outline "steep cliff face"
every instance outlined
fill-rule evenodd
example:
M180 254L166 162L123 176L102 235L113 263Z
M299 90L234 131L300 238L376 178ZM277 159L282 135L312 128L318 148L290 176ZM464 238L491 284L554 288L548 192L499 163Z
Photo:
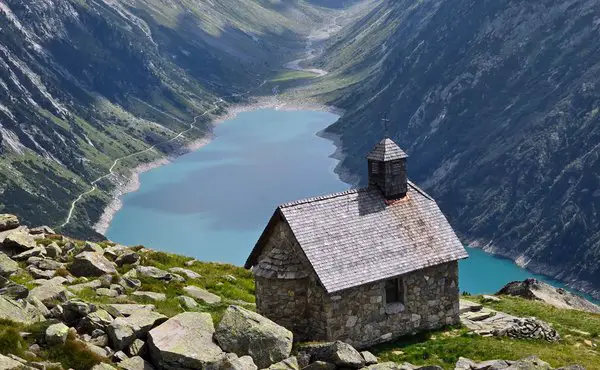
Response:
M114 169L119 172L174 151L208 133L210 116L218 113L230 102L240 100L243 93L259 85L263 78L281 65L281 60L272 56L291 54L297 47L307 26L327 15L326 10L300 0L276 6L270 1L237 1L234 7L230 1L82 0L3 0L0 7L0 211L16 213L32 224L60 225L67 215L72 200L91 187L90 182ZM97 218L113 184L110 177L97 182L100 190L85 197L84 206L76 209L73 223L66 228L77 235L90 235L90 227ZM116 159L152 146L156 147L139 155L126 158L113 167Z
M543 1L500 0L466 1L427 0L419 1L385 1L333 43L319 63L337 71L328 76L330 85L343 85L342 89L330 89L325 98L349 112L328 131L342 135L340 174L356 175L364 183L366 176L363 159L369 148L385 133L381 118L390 119L389 134L410 154L409 171L412 178L434 195L466 242L476 242L486 250L512 258L532 270L551 275L600 296L600 218L597 213L600 206L600 85L598 78L600 71L600 3L591 0Z

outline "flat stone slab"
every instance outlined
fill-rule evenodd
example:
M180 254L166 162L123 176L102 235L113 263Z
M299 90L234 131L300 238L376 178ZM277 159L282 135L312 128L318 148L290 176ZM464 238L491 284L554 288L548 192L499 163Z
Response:
M183 289L188 295L194 298L209 304L216 304L221 302L221 297L220 297L201 288L194 286L187 286Z
M475 312L480 310L484 307L481 304L461 299L459 302L459 310L460 314L462 314L468 312Z
M147 343L154 364L161 368L194 369L204 369L213 367L222 360L225 354L220 347L213 342L214 327L210 313L186 312L173 317L149 332Z
M132 293L132 295L138 297L148 299L154 301L165 301L167 296L163 293L159 293L146 291L137 291Z
M130 316L135 313L141 311L153 311L155 308L155 306L151 304L107 304L102 307L114 317L125 316Z

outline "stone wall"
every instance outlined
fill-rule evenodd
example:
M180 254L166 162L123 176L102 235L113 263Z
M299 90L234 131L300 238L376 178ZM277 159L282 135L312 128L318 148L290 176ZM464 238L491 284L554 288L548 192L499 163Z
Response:
M342 340L358 347L364 347L423 330L438 328L445 325L459 323L458 262L451 262L404 275L405 291L405 305L385 304L384 282L377 282L346 290L338 294L322 295L327 323L327 340Z
M306 258L302 253L288 225L282 221L278 221L270 231L270 236L260 256L253 272L255 277L257 310L260 314L285 327L293 332L295 340L303 340L315 338L325 339L325 319L322 299L321 288ZM320 293L315 296L315 292Z

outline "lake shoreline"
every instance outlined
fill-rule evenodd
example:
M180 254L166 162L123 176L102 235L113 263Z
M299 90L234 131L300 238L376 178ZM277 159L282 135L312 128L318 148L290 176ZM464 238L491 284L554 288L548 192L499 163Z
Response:
M306 110L328 112L342 117L344 110L308 99L303 99L293 102L277 96L269 97L254 97L252 102L229 106L227 112L217 117L211 122L212 126L210 133L206 136L188 143L175 153L153 161L141 164L133 168L126 174L121 174L117 176L124 181L115 181L115 187L110 195L110 200L104 208L99 218L93 226L94 230L102 235L106 234L115 215L123 206L123 197L138 190L140 186L140 177L143 173L168 164L178 157L200 149L211 142L214 138L213 128L226 121L234 118L240 113L269 108L287 111ZM330 136L322 136L321 132L317 132L316 135L332 141L338 149L339 140Z

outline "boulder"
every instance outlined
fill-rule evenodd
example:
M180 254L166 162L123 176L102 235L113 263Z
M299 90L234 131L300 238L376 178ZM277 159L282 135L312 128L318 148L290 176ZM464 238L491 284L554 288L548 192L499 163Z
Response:
M112 297L113 298L119 296L120 293L117 291L112 289L106 288L99 288L96 290L96 294L100 296Z
M362 351L360 353L364 360L365 361L365 365L372 365L377 363L378 361L377 357L372 354L371 352L367 351Z
M33 257L38 257L43 255L47 252L43 246L37 246L27 250L19 253L11 257L17 261L21 261L28 260Z
M113 363L114 362L121 362L125 360L129 359L129 357L125 352L121 351L116 351L112 356Z
M100 280L94 280L87 282L73 285L69 286L68 289L74 292L79 292L85 289L92 289L94 290L101 287L102 284Z
M169 272L187 277L189 279L196 279L201 278L201 275L191 270L179 267L174 267L169 269Z
M20 226L19 220L18 220L17 216L10 214L0 214L0 232L14 229Z
M362 368L365 364L365 360L361 354L349 344L339 341L335 341L335 342L324 344L302 346L302 350L308 352L311 356L311 361L323 361L332 363L339 367L357 369Z
M65 267L66 266L62 263L49 258L33 257L31 257L27 259L27 263L36 267L42 270L57 270Z
M145 339L146 335L153 327L162 323L167 320L167 317L157 312L143 310L126 317L117 317L107 328L107 333L110 339L113 344L113 348L120 350L127 348L132 344L135 338Z
M536 339L545 340L549 342L557 342L561 339L560 334L547 323L541 320L532 317L530 318L515 318L511 324L499 330L496 330L492 333L497 336L506 336L518 339Z
M547 362L543 361L536 356L530 356L511 363L507 370L548 370L553 369Z
M137 276L140 276L154 278L159 280L168 281L177 281L181 282L185 280L181 276L174 274L168 272L152 266L137 266L135 270Z
M129 358L119 363L119 367L122 369L127 370L154 370L154 368L149 362L145 361L142 357L138 356L134 356L134 357Z
M180 303L181 306L185 309L190 310L195 308L199 305L198 304L193 298L186 296L179 296L178 299Z
M143 340L136 338L131 344L128 348L127 353L131 356L145 356L147 352L147 346L145 342Z
M91 252L96 253L103 254L104 252L103 248L99 245L95 243L88 241L86 241L83 248L82 249L83 252Z
M28 265L27 270L32 277L36 279L48 279L48 280L52 278L56 275L56 271L52 270L41 270L33 266L29 266Z
M123 276L119 281L119 285L127 289L137 289L141 287L141 281L137 279L131 277L127 277Z
M92 305L82 301L76 299L72 299L62 304L64 310L72 312L75 316L79 317L83 317L89 314L93 311L95 311L95 307Z
M46 247L46 253L48 257L53 258L57 258L61 256L62 254L62 250L59 245L55 242L52 243Z
M208 304L216 304L221 302L221 297L220 297L201 288L194 286L187 286L183 289L188 295L192 297Z
M23 250L29 250L35 248L37 245L35 238L25 231L18 231L9 234L4 240L3 244L5 247L22 249Z
M536 279L527 279L523 281L513 281L504 286L497 294L502 295L506 295L519 296L527 299L543 301L558 308L567 309L573 309L596 313L600 313L600 306L593 303L579 296L561 288L557 288Z
M216 369L225 370L257 370L258 368L254 363L252 358L249 356L245 356L239 357L235 354L231 353L227 353L215 367Z
M505 369L509 367L510 365L507 361L499 359L494 359L496 360L489 360L478 363L473 367L473 369L480 370L492 370Z
M7 356L0 354L0 369L5 370L11 370L24 369L22 368L29 369L23 365L24 364Z
M65 344L69 330L68 326L62 323L56 323L48 326L45 332L45 338L47 343L51 345L56 344Z
M159 293L146 291L137 291L132 293L133 296L142 298L147 299L153 301L165 301L167 296L163 293Z
M184 312L173 317L149 332L147 344L153 361L159 368L202 369L218 364L225 354L213 341L214 328L211 316L207 313L189 312Z
M153 311L155 308L155 306L151 304L107 304L102 307L115 317L126 316L124 317L130 316L135 313L141 311Z
M50 308L55 306L57 302L65 302L69 299L69 294L64 286L49 279L48 283L42 285L34 288L29 292L29 297L34 297L38 299L45 305Z
M406 363L401 364L393 362L386 362L382 363L368 366L362 369L365 370L415 370L420 368L418 367L413 365L405 362Z
M27 302L20 302L4 297L0 297L0 319L9 320L27 325L35 322L42 321L44 318L41 312L34 306Z
M470 370L474 367L476 366L476 362L467 358L461 357L459 357L459 359L455 365L455 370Z
M7 297L7 298L18 299L26 298L29 294L28 288L22 285L14 283L14 282L3 277L0 277L0 295Z
M95 330L104 330L114 321L112 316L106 310L100 309L86 315L80 322L80 327L84 330L91 333Z
M217 328L215 335L215 339L224 351L235 353L239 356L249 355L253 358L257 366L264 368L289 357L291 352L293 335L289 330L254 312L245 309L241 307L232 305L228 307L222 319ZM361 365L363 362L362 357L358 354L361 360Z
M116 368L106 363L102 363L98 364L93 367L92 366L92 370L117 370Z
M45 225L41 226L35 227L29 230L30 234L35 235L40 235L44 234L49 235L54 235L56 234L54 230L48 226Z
M76 276L101 276L105 274L113 274L117 272L113 264L107 259L100 254L92 252L83 252L77 255L76 255L74 260L70 267L71 273Z
M0 277L8 277L19 270L19 266L17 262L10 258L9 256L4 253L0 252Z
M138 263L140 259L140 255L133 251L129 251L120 255L115 259L115 263L119 266L122 266L126 264L132 265Z
M300 370L300 368L296 357L292 356L281 361L273 364L266 369L270 370Z
M321 361L316 361L301 369L306 370L334 370L337 368L335 364L327 362Z

